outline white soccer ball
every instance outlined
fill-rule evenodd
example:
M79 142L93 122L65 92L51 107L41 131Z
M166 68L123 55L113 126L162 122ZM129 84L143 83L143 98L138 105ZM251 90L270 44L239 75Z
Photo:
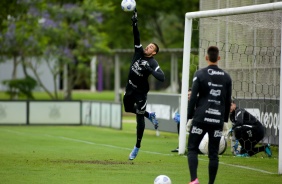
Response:
M206 154L208 154L208 141L209 143L208 133L206 133L203 138L199 146L199 151L200 149L201 153ZM219 150L219 155L223 154L226 150L227 146L227 141L224 136L222 136L220 141Z
M165 175L160 175L156 177L154 181L154 184L172 184L172 183L169 177Z
M121 5L122 10L128 12L129 11L133 11L135 9L136 5L136 4L135 0L122 0Z

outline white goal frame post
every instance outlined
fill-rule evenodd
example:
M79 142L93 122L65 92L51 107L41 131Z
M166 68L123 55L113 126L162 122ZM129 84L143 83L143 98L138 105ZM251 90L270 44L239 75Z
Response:
M181 155L185 153L186 143L186 132L187 112L188 98L190 63L191 42L192 34L192 25L193 19L198 18L216 17L223 16L243 14L252 13L264 12L268 11L281 10L282 8L282 2L274 2L276 3L271 3L255 5L246 6L230 8L212 10L208 10L195 12L189 12L185 14L185 21L184 40L182 77L181 101L180 120L179 145L179 154ZM278 172L280 174L282 174L282 146L279 146L279 155ZM280 113L279 120L280 124L279 125L279 130L282 130L282 100L280 99L279 105L279 115ZM282 57L280 57L280 81L282 81L282 69L281 65L282 61ZM282 143L282 134L279 133L279 145ZM282 98L282 85L280 85L280 98ZM282 46L281 48L281 54L282 52Z

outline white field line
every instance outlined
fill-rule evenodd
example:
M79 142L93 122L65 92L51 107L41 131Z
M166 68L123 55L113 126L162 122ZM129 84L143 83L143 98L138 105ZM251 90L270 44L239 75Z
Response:
M132 149L133 148L128 148L122 147L106 144L102 144L88 141L76 139L66 137L62 136L56 136L48 134L39 134L36 135L27 133L20 132L12 130L4 129L0 129L2 131L4 131L20 135L36 136L37 137L38 135L40 136L45 135L43 136L49 137L61 139L74 142L78 142L92 145L96 145L106 147L118 149L127 150L131 151ZM240 168L242 169L255 171L268 174L278 174L276 173L275 173L259 169L253 168L250 167L237 165L224 163L225 162L219 162L219 164L233 167ZM166 154L158 152L154 152L150 151L140 150L142 152L150 154L160 155L167 156L171 156L175 154ZM200 160L208 162L210 160L206 159L198 158ZM186 157L186 155L183 155L183 157Z

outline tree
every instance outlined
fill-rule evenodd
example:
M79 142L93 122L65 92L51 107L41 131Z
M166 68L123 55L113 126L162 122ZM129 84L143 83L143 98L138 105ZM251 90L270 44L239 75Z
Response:
M25 14L26 10L27 10L27 6L24 6L26 5L21 3L17 0L4 0L0 1L0 30L3 30L5 27L5 25L3 25L4 21L8 19L10 17L17 17L23 14Z
M107 3L100 4L95 1L87 0L76 1L70 0L54 1L43 0L39 1L27 0L22 2L19 7L26 7L26 11L21 14L10 15L10 19L3 19L3 30L0 37L4 42L1 47L2 51L1 55L10 58L14 58L14 68L16 68L18 61L22 64L24 71L28 67L33 73L40 87L48 93L51 98L58 99L56 84L58 76L63 72L68 72L67 79L68 77L67 92L65 98L71 100L71 91L73 86L76 82L81 80L85 73L89 73L89 69L85 63L90 61L91 57L96 53L106 53L111 52L107 46L107 35L99 30L101 22L103 22L102 13L107 12L112 6ZM37 68L41 62L46 62L52 74L55 87L54 95L45 87L40 78ZM35 63L30 59L37 58ZM15 79L16 75L11 78Z
M56 85L55 84L61 74L68 72L67 76L68 80L66 99L71 99L71 90L75 84L83 82L87 83L89 78L89 68L87 64L93 55L99 53L104 53L111 54L110 49L125 48L133 48L133 40L131 26L131 12L122 12L120 5L121 1L107 0L109 1L99 0L24 0L20 1L16 0L5 0L0 2L0 42L2 61L6 61L6 58L12 59L14 64L14 69L12 75L12 79L17 79L16 68L20 63L26 76L30 76L29 70L31 70L39 86L43 89L54 99L58 98ZM185 0L164 1L160 3L158 0L142 1L137 1L137 5L142 44L144 45L153 41L158 43L161 48L183 48L184 26L185 13L191 11L197 11L199 7L199 0L190 0L188 4ZM50 92L44 85L41 80L38 71L38 66L43 62L47 63L49 69L53 75L55 89L54 93ZM197 35L193 35L192 47L197 47L198 43ZM35 63L30 60L36 58L37 62ZM163 66L169 69L169 66Z
M138 13L138 22L140 26L141 41L145 43L154 41L158 43L162 48L182 48L183 46L185 13L199 10L199 0L190 0L189 3L185 0L162 1L161 4L159 0L141 1L136 0L137 6L136 6ZM132 12L123 12L121 9L120 4L113 0L108 0L111 2L115 2L113 11L104 15L105 20L104 23L104 29L109 35L110 40L109 43L111 48L132 48L133 41L131 27L131 20ZM192 47L198 47L198 36L194 34L192 43ZM96 0L103 3L105 0Z
M90 75L90 70L86 63L90 61L92 56L96 53L104 53L110 51L107 45L107 35L99 31L99 27L102 21L101 13L108 10L111 7L104 3L103 5L90 0L85 0L74 4L70 3L48 4L42 17L41 26L42 26L40 30L43 35L48 37L48 43L43 56L48 58L50 52L55 54L58 61L52 69L57 69L52 71L55 76L63 72L67 72L67 90L65 94L65 99L71 99L71 93L73 86L85 78L85 74Z
M28 19L25 15L28 8L27 4L23 4L17 8L12 8L15 4L19 5L18 0L17 2L11 1L10 3L6 2L7 6L10 7L6 10L13 10L11 11L6 11L1 17L1 25L0 25L3 29L1 30L0 37L1 41L0 44L1 52L0 50L1 58L2 63L8 59L11 59L13 63L13 68L12 73L11 80L7 80L2 83L8 86L11 93L11 98L14 99L17 94L13 92L16 91L22 92L25 94L30 94L30 90L34 89L36 85L35 81L28 73L26 67L24 63L26 56L29 56L34 53L34 49L36 46L37 42L34 38L32 32L34 19ZM23 73L25 75L23 79L17 79L17 65L22 64ZM26 88L21 88L27 84L31 84ZM32 98L32 94L27 96ZM5 2L0 3L6 3Z

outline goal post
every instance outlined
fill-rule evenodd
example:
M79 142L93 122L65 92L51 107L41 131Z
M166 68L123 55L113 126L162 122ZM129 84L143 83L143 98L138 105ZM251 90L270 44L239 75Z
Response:
M233 89L238 97L242 96L246 98L253 99L255 98L259 100L264 95L263 99L270 100L275 99L279 100L277 113L282 114L282 102L279 97L282 97L282 85L280 85L280 81L282 81L282 69L281 65L282 61L280 55L282 53L281 46L282 39L281 32L281 16L279 22L279 35L277 35L277 31L273 31L272 37L279 37L279 46L268 46L265 50L264 46L260 46L258 42L265 42L257 35L266 33L262 32L257 29L252 30L252 37L251 41L253 45L250 46L243 43L243 47L238 42L232 43L228 41L237 39L234 35L230 35L228 27L228 23L230 20L226 17L230 16L264 12L282 11L282 2L274 2L276 3L271 3L238 7L212 10L207 10L195 12L189 12L185 14L184 50L183 54L182 79L180 121L179 144L179 154L184 154L186 146L186 133L187 111L188 100L189 78L190 58L192 31L192 26L193 20L204 18L217 17L221 17L225 16L224 20L217 20L222 21L227 25L220 27L225 29L225 36L227 41L205 41L201 42L203 46L202 51L200 54L199 58L203 57L207 48L203 48L211 44L218 45L225 55L224 56L225 61L222 68L224 69L231 65L230 62L226 63L230 58L237 57L240 62L238 65L230 70L234 73L238 72L238 68L243 67L240 71L242 75L246 75L244 71L249 71L253 72L251 76L246 76L246 78L251 78L252 82L247 84L246 82L238 84L240 87L234 87ZM258 82L262 78L259 74L263 69L268 68L268 66L262 67L256 66L267 60L270 64L274 60L274 66L270 65L269 68L279 77L273 82L278 82L279 87L276 89L275 85L270 87L274 89L266 89L266 85L262 83L256 86L256 79ZM282 147L279 146L278 154L279 160L278 173L282 175ZM282 129L282 117L278 115L276 116L278 124L277 131ZM241 32L236 33L246 36L246 37L241 39L246 41L248 30L240 30ZM279 134L279 138L277 142L282 143L282 135ZM244 88L248 88L245 93L239 91ZM266 90L270 91L266 96L262 93ZM246 67L253 67L257 69L255 71L251 71L252 69ZM271 38L271 44L275 43L274 38ZM261 18L256 14L255 19ZM257 56L257 52L261 52L261 55ZM231 23L236 23L236 18ZM246 22L245 27L249 26ZM277 91L278 94L272 95ZM273 73L269 78L272 78ZM264 28L268 26L261 26ZM279 66L275 66L276 63Z

